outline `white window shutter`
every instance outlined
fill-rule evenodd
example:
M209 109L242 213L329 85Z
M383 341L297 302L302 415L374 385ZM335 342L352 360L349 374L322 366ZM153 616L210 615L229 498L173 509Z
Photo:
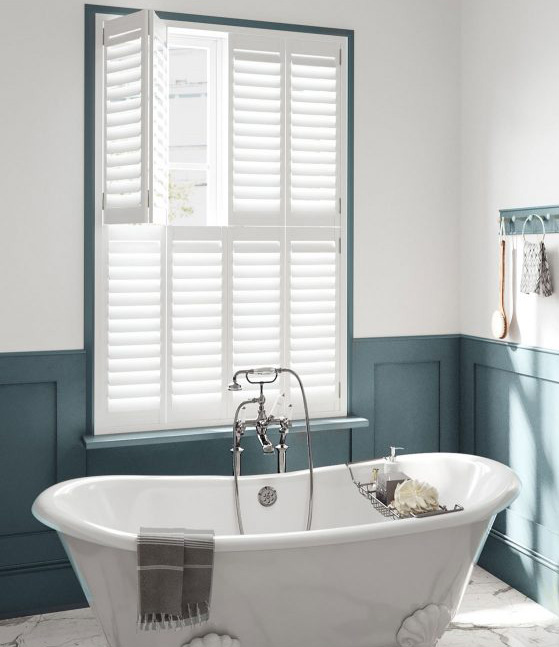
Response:
M226 379L224 364L225 346L225 310L224 269L226 248L223 231L220 227L169 227L168 231L170 250L169 264L171 277L169 302L170 352L170 400L172 420L185 419L192 423L197 421L218 420L226 415L224 410Z
M148 221L148 69L149 65L148 12L144 10L104 21L103 53L103 223L108 224L143 223Z
M293 225L339 225L341 207L340 194L340 130L341 115L340 42L327 42L289 40L287 46L287 144L289 152L287 158L287 223Z
M166 23L157 16L154 11L149 11L150 53L150 91L149 95L150 117L150 181L149 208L150 222L157 224L166 224L168 211L169 179L169 95L167 31Z
M283 365L284 360L284 315L282 304L284 289L284 229L274 227L253 227L247 228L233 227L229 229L230 324L231 336L230 345L232 357L232 371L254 367ZM266 396L273 397L277 391L274 386Z
M106 282L105 323L106 364L103 368L106 405L101 411L110 421L110 426L136 423L148 424L160 421L161 388L162 322L163 312L161 294L164 243L162 227L144 227L112 226L104 228L107 273L105 278ZM105 416L101 415L101 428Z
M339 228L300 228L287 229L288 267L288 280L287 296L289 312L288 351L288 365L300 374L306 391L311 415L316 416L324 412L339 411L341 400L340 383L340 324L339 317L340 283L339 240L340 232ZM295 382L291 381L293 401L298 404L296 413L300 416L302 412Z
M258 38L232 33L229 40L230 78L230 152L231 160L229 174L230 196L229 211L231 225L272 225L283 224L284 218L284 124L284 44L280 38Z

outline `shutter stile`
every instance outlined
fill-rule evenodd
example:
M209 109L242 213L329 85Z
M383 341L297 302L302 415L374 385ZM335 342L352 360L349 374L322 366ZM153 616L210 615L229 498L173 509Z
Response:
M161 272L162 232L161 228L144 227L112 226L106 228L107 252L107 302L106 306L107 344L107 413L135 420L138 414L152 414L141 420L159 420L160 401L161 355Z
M231 187L230 210L232 224L273 225L283 223L283 107L284 103L283 76L283 50L279 39L257 39L233 34L230 39L231 92L230 105L230 128L231 148L230 183Z
M165 22L156 16L155 11L150 11L150 44L151 62L150 122L151 129L150 140L150 222L157 224L166 224L168 212L169 191L169 69L167 39L167 28Z
M289 148L288 171L288 223L303 225L338 225L338 199L340 194L339 169L340 160L339 133L340 105L339 44L334 43L312 44L291 40L288 46L288 139Z
M224 376L224 281L223 272L225 253L222 229L217 227L171 227L171 338L170 357L172 418L188 416L189 421L219 419L225 416L223 406L225 389Z
M147 75L148 15L146 11L140 11L104 22L104 95L103 99L104 113L104 144L103 165L104 187L104 224L115 224L147 222L147 156L146 152L147 132Z

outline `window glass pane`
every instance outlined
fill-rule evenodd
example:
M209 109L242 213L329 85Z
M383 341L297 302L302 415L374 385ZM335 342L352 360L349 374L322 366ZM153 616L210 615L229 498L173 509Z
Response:
M182 47L169 50L169 79L170 159L170 163L196 163L203 164L207 163L207 154L208 70L208 50L202 48Z
M192 225L201 226L207 224L207 171L174 169L170 171L169 180L169 225Z

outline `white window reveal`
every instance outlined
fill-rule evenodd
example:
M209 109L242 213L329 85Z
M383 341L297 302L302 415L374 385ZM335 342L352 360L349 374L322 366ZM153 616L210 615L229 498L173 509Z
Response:
M307 392L311 417L346 415L346 349L345 166L346 134L345 37L217 26L162 21L151 10L115 17L100 17L98 25L96 145L97 175L95 319L95 433L104 433L194 427L230 423L239 399L252 391L233 393L226 389L234 370L260 366L288 366L300 373ZM297 385L285 374L267 393L271 397L284 393L296 416L303 414Z

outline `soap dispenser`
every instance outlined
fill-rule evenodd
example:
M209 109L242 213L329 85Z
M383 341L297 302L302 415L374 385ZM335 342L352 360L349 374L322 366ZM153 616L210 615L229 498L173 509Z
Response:
M393 502L395 492L397 485L410 478L398 469L398 465L396 461L396 451L404 448L391 446L390 456L384 458L384 469L379 473L376 492L376 496L379 501L388 506Z

